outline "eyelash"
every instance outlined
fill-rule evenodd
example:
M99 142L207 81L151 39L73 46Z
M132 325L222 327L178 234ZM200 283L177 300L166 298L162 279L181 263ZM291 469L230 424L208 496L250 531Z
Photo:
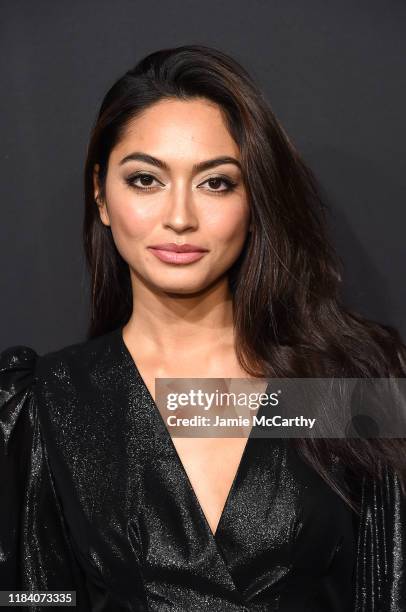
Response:
M131 187L140 191L146 192L154 190L157 186L146 186L142 187L134 184L135 179L142 177L150 177L155 180L157 180L154 176L148 173L144 172L139 172L125 179L127 184ZM226 189L218 190L214 189L209 192L220 195L224 195L233 191L236 187L237 183L228 178L221 176L213 176L208 179L201 184L203 184L211 180L218 179L222 182L226 184L227 188Z

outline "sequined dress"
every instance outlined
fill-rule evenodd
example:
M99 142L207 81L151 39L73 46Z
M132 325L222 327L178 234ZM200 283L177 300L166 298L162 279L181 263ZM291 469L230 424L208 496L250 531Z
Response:
M160 413L123 340L122 327L103 335L41 356L28 346L9 346L0 355L0 590L75 590L78 611L105 612L143 611L198 612L400 612L406 610L405 552L406 548L406 506L397 476L386 467L384 481L361 481L362 511L358 517L326 482L295 452L288 439L249 437L215 534L211 530ZM39 605L23 610L50 610Z

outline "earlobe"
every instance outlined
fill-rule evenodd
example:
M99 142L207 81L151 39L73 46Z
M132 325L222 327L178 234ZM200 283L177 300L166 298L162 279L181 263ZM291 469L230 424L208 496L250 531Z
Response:
M93 180L94 198L97 203L98 203L98 194L100 190L99 182L98 178L99 172L100 167L99 164L95 164L93 171Z
M98 207L99 211L100 218L103 224L107 226L110 226L110 221L105 202L101 202L99 196L97 195L95 199L95 201Z

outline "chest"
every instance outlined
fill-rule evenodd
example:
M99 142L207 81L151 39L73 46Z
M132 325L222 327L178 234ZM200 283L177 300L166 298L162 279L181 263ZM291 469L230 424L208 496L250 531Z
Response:
M199 504L212 533L215 534L237 473L243 457L248 437L219 437L211 438L203 437L174 437L172 441L179 460L185 472L191 488ZM153 400L155 401L155 379L160 377L189 378L196 378L196 369L187 364L177 365L176 369L160 368L151 364L143 367L139 372ZM227 372L221 375L213 369L203 374L200 368L198 378L248 378L247 373L233 360L227 364Z
M149 610L189 609L214 610L277 609L284 610L301 609L302 601L320 587L320 576L326 576L327 598L334 583L334 595L344 593L351 582L353 550L351 517L337 495L290 450L286 440L261 438L221 439L171 439L153 400L153 376L143 371L144 380L134 371L134 364L127 355L116 367L97 372L80 380L74 394L70 384L62 398L60 377L55 384L59 396L53 396L50 384L38 391L41 404L41 424L49 452L49 459L72 539L80 548L80 556L113 592L128 600L147 599ZM327 599L323 610L334 608L331 600Z

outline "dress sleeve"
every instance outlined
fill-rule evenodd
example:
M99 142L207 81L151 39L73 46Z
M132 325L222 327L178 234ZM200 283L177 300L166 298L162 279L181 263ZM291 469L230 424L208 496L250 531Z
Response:
M354 612L406 612L406 498L402 490L399 477L391 467L385 466L382 480L374 480L364 477L362 485L361 509L359 527L355 578L355 603Z
M84 612L90 610L85 576L74 554L49 466L47 452L42 436L35 393L37 354L32 348L25 346L13 346L0 353L0 574L0 589L7 590L76 591L76 609ZM36 611L50 608L34 604L28 609Z

